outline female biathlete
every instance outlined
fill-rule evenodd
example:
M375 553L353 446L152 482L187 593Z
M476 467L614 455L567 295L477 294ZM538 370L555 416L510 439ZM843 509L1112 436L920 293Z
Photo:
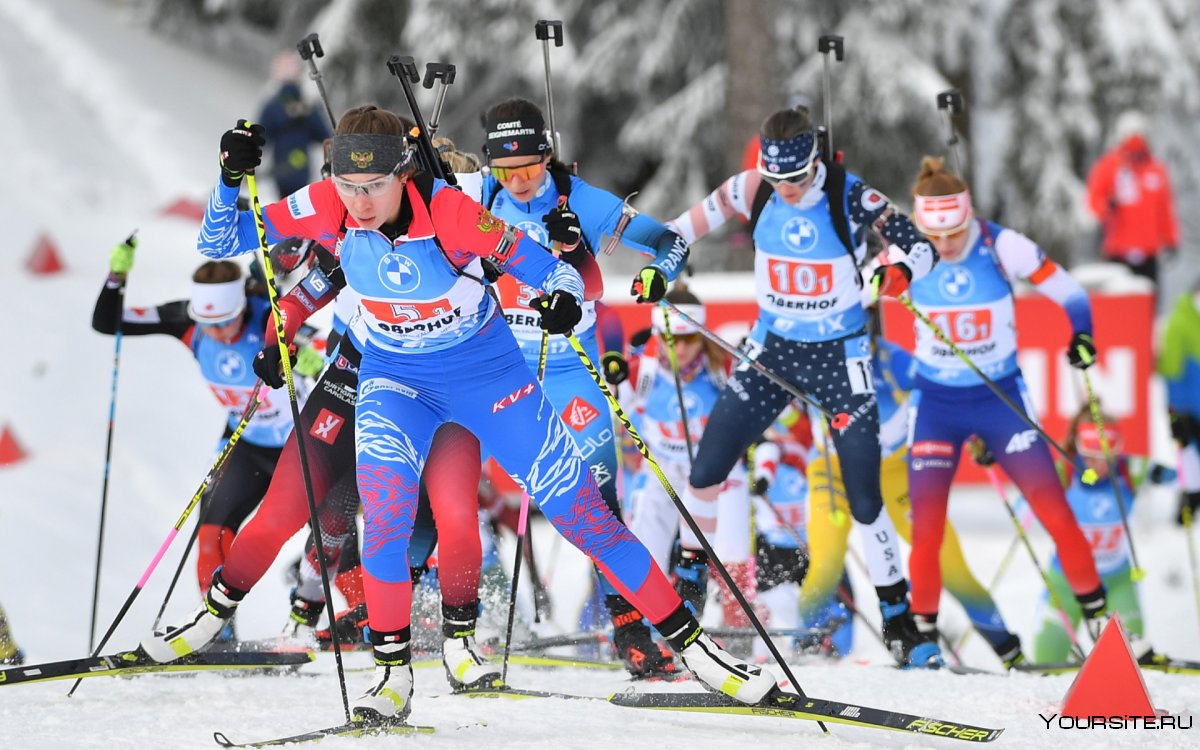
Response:
M110 259L110 273L97 299L92 318L92 329L104 334L115 334L119 318L122 334L133 336L160 334L173 336L189 347L215 397L228 412L226 428L219 447L227 441L239 423L257 379L251 364L263 344L263 332L271 307L258 281L244 278L240 266L231 261L208 261L193 273L190 298L147 307L120 308L120 287L133 264L136 241L115 246ZM259 392L260 404L223 467L221 480L202 495L199 520L197 574L201 590L206 590L214 574L228 555L239 528L263 499L282 449L293 427L287 391L263 387ZM309 371L320 366L320 355L306 350L303 354ZM303 379L296 384L301 398L306 398L309 388Z
M992 392L957 354L939 341L931 329L917 320L916 375L909 401L909 482L913 531L910 570L916 623L927 643L936 644L936 619L942 582L940 562L949 492L964 441L976 433L1022 493L1056 544L1065 576L1088 621L1098 627L1106 608L1105 594L1089 546L1065 498L1048 448L1027 421L1034 418L1018 365L1012 280L1027 279L1042 293L1064 307L1073 331L1067 354L1072 367L1087 368L1095 360L1090 303L1084 290L1027 236L974 216L968 189L960 178L944 169L941 160L925 156L914 189L914 221L936 246L942 262L926 277L911 285L912 303L1025 413L1019 414Z
M653 336L633 369L636 383L629 409L648 448L674 486L685 486L696 444L700 440L729 371L729 358L722 350L705 340L692 321L704 324L707 312L696 295L679 285L665 297L688 315L691 321L657 308L651 314ZM745 465L739 461L719 490L717 502L703 505L694 517L741 591L752 601L756 586L750 556L750 499ZM637 488L630 497L630 529L647 546L663 571L669 570L675 540L678 533L681 559L691 559L704 554L700 543L686 523L681 526L679 513L648 465L643 462L632 482ZM705 589L694 576L696 568L680 564L677 569L677 589L699 615L703 613ZM723 597L723 613L726 626L749 627L749 619L732 596ZM668 323L674 344L674 367L665 333ZM683 395L682 410L676 384L676 378Z
M333 176L263 209L268 237L303 236L324 242L346 227L337 269L309 301L316 307L329 301L343 284L360 294L365 333L354 425L358 485L364 513L363 574L376 667L373 685L353 703L358 721L402 721L410 711L413 684L410 647L411 587L408 554L420 473L437 427L452 420L470 430L517 480L559 532L591 557L629 600L655 624L701 681L742 701L756 703L777 687L771 674L733 659L706 636L644 549L605 506L590 471L533 376L484 285L482 257L547 293L534 302L549 333L567 333L580 319L584 285L578 273L463 194L415 169L414 151L407 138L408 126L396 115L369 105L350 110L339 123L331 150ZM258 243L253 215L236 211L235 196L243 174L261 161L262 131L243 121L222 137L222 180L212 195L199 242L208 254L230 255L254 250ZM229 585L217 571L203 611L179 629L145 640L142 647L155 658L168 661L208 640L246 593Z
M755 248L756 297L760 310L753 358L810 395L831 413L846 412L851 424L833 433L833 441L841 457L857 469L845 478L852 514L862 533L871 579L877 590L883 614L883 634L895 659L905 665L919 641L909 609L902 559L895 530L883 507L879 482L878 413L870 374L867 317L860 300L859 262L866 258L865 232L875 225L905 256L894 265L877 270L882 295L900 294L910 280L930 272L937 255L904 214L897 213L882 194L819 154L816 133L806 108L777 111L765 120L760 132L761 154L757 170L740 172L671 224L689 243L709 233L737 213L750 219ZM737 460L793 397L747 365L738 368L720 395L696 455L686 499L690 508L713 502ZM702 558L691 561L700 568L707 564Z

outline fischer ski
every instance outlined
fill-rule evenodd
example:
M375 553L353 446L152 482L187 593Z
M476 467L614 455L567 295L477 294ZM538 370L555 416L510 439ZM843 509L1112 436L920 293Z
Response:
M548 691L520 689L505 686L496 688L474 688L457 691L451 694L473 698L504 698L518 700L533 698L555 698L567 700L605 700L605 698L594 696L587 696Z
M98 656L0 669L0 686L101 676L130 676L153 673L284 668L294 669L313 660L315 655L309 651L265 652L202 652L189 655L173 662L165 663L154 662L141 649Z
M328 737L356 737L384 735L432 734L436 731L435 727L405 724L372 724L361 722L350 722L339 725L311 731L291 736L254 742L236 743L220 732L214 732L213 736L218 745L227 748L256 748L276 746L324 739Z
M775 693L768 698L769 703L750 705L741 703L723 695L711 693L640 693L629 690L610 696L609 701L617 706L704 713L719 713L752 716L762 716L833 722L854 726L931 735L973 742L991 742L999 737L1004 729L994 729L853 704L785 693Z
M1162 657L1157 657L1152 660L1138 663L1140 669L1171 674L1200 675L1200 661L1194 661ZM1061 674L1075 672L1082 668L1082 663L1076 662L1064 662L1060 663L1022 663L1015 666L1014 671L1042 674Z

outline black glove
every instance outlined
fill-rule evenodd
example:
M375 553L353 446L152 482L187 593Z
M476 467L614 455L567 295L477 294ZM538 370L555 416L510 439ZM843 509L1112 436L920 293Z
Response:
M253 369L256 375L270 388L281 388L285 386L285 381L281 365L281 353L278 345L268 345L256 356L253 362ZM297 361L295 345L289 345L290 363L293 367Z
M1171 432L1173 437L1181 446L1185 446L1194 441L1200 441L1200 424L1195 417L1187 413L1178 412L1171 410L1169 414Z
M223 181L227 186L234 187L239 186L246 172L254 169L261 164L263 147L266 143L264 126L242 119L238 121L237 125L223 134L220 144L220 163Z
M649 342L653 334L652 329L648 327L637 331L630 337L629 344L631 350L637 352L643 349Z
M1084 371L1096 362L1096 348L1092 335L1085 333L1077 332L1073 336L1068 346L1067 357L1071 366Z
M613 351L608 351L603 354L601 358L601 368L604 374L606 381L611 385L618 385L629 379L629 367L627 361L620 353Z
M534 300L533 308L541 314L540 324L543 329L552 334L569 334L582 318L582 311L578 301L570 294L560 290L540 297Z
M976 437L972 437L968 442L968 449L975 463L984 468L987 468L995 464L995 458L984 442L980 439Z
M577 215L564 203L542 216L542 221L546 228L551 241L560 243L564 258L579 246L582 236L582 229Z
M652 266L647 266L639 272L631 287L631 293L638 303L657 303L666 295L668 281L666 276L659 268Z

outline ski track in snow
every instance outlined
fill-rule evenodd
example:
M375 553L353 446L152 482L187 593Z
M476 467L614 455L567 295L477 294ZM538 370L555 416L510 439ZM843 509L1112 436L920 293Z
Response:
M11 280L0 300L9 327L9 356L0 361L0 425L10 425L31 459L0 471L0 531L8 553L0 572L0 595L16 636L34 662L82 656L86 649L114 341L90 331L88 323L112 245L140 226L140 245L126 304L155 304L186 296L190 272L203 260L194 250L195 223L157 213L179 196L203 200L216 173L215 154L220 133L238 116L256 112L264 88L259 78L147 35L111 4L91 0L0 0L0 95L11 105L0 110L0 135L10 147L10 177L1 189L11 222L5 256ZM342 715L331 655L323 655L300 676L223 678L216 675L89 679L67 700L68 681L0 689L0 748L211 748L214 729L240 741L275 737L339 723ZM98 631L103 632L209 467L223 420L186 350L173 340L125 338L122 347ZM413 722L438 726L438 735L325 740L320 747L612 748L624 745L701 748L755 747L956 747L953 740L834 726L826 739L811 722L643 712L593 702L474 700L450 696L440 669L418 668ZM1048 730L1037 714L1054 712L1072 677L966 676L893 670L881 647L859 625L854 660L795 667L805 690L816 696L1007 729L995 747L1194 747L1193 732ZM1181 531L1166 521L1173 503L1166 492L1148 494L1133 516L1146 579L1142 591L1149 637L1160 649L1182 658L1200 658L1200 638ZM957 493L952 512L980 578L989 579L1012 538L1001 510L988 491ZM286 616L286 589L281 570L299 551L294 539L238 614L241 634L251 638L275 634ZM572 631L587 565L539 523L539 556L555 556L553 588L558 628ZM601 696L628 686L620 673L573 669L545 671L514 667L509 677L515 686ZM995 593L1011 625L1031 649L1041 584L1022 556ZM187 525L117 632L109 648L130 648L150 626L191 527ZM1175 713L1194 713L1200 700L1200 679L1149 673L1144 676L1157 706ZM52 233L68 270L51 278L30 277L20 266L40 232ZM179 618L199 600L191 564L166 615ZM994 669L995 659L977 637L963 651L968 663ZM962 611L947 601L941 622L951 632L963 628ZM367 672L351 671L347 686L352 697L367 686ZM368 656L347 654L347 667L363 668ZM1034 535L1040 557L1048 560L1048 539ZM852 571L857 591L870 591L860 573ZM511 545L501 545L502 560L511 560Z

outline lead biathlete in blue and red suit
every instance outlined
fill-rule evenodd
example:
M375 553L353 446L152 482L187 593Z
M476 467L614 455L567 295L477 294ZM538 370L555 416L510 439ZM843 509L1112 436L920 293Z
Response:
M776 688L773 675L734 659L706 636L644 549L606 506L582 457L533 376L483 283L481 260L485 256L522 281L547 292L536 303L549 333L567 333L579 320L584 284L576 271L446 183L416 171L406 123L396 115L368 104L345 113L332 145L332 176L263 209L268 237L301 236L327 242L345 226L338 270L312 291L314 307L329 300L342 284L360 294L365 332L355 417L357 480L364 510L363 575L377 671L371 688L354 702L354 717L363 721L402 721L410 712L413 683L410 642L411 590L408 555L420 473L437 427L452 420L473 432L521 486L563 536L588 555L624 596L649 618L703 683L745 702L756 703ZM237 187L244 172L259 165L264 137L244 121L222 137L222 179L211 198L198 242L203 252L216 256L237 255L258 247L252 214L235 209ZM244 593L230 587L217 571L204 608L186 625L142 642L154 658L172 659L208 638L234 610Z

